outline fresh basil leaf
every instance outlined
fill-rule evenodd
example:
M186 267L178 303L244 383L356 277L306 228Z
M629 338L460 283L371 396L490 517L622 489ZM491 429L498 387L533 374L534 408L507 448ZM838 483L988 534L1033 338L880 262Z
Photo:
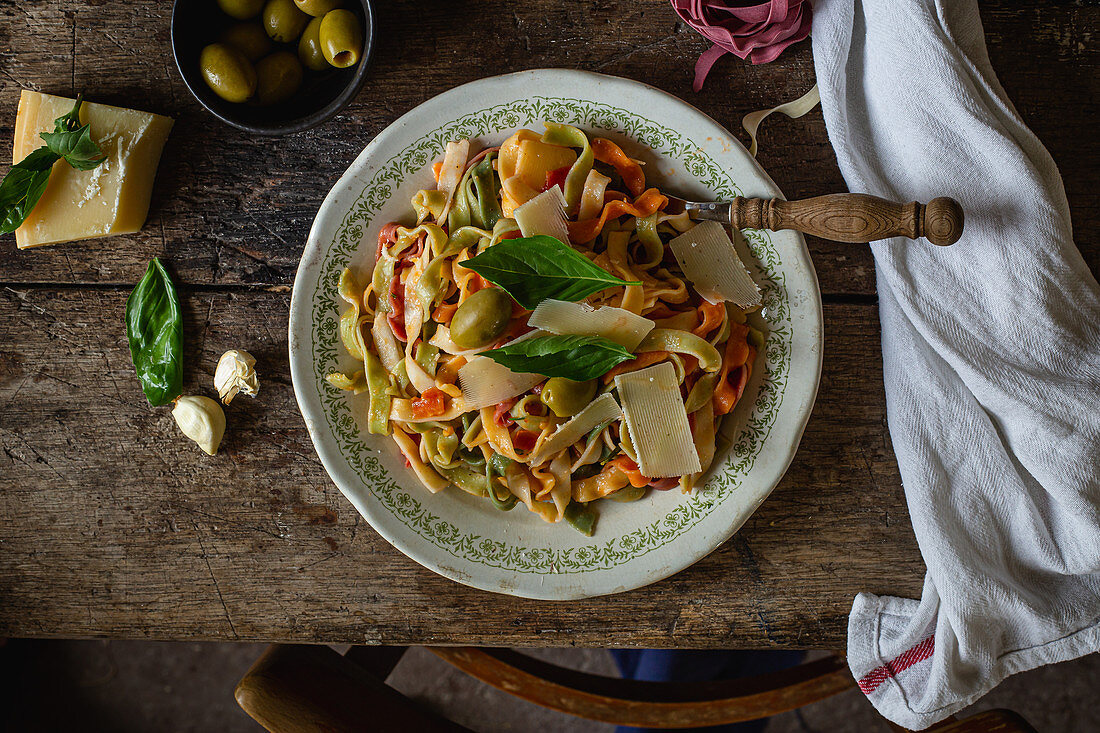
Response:
M502 241L461 264L503 289L525 309L534 309L543 300L550 298L575 302L606 288L627 285L640 285L637 281L625 282L607 272L570 247L554 237L540 235Z
M64 158L75 170L90 170L98 166L106 157L90 136L90 124L80 125L79 113L84 97L79 95L72 110L67 114L55 119L55 127L53 133L41 133L40 137L46 142L48 148L59 157Z
M617 364L635 358L631 352L619 344L602 337L573 335L551 335L527 339L496 349L480 353L517 373L533 373L551 377L561 377L577 381L593 379L606 373Z
M155 257L149 264L146 274L129 296L126 307L127 334L133 363L143 390L150 403L155 406L163 405L182 394L182 318L179 298L169 275L159 260Z
M47 186L52 167L59 157L46 148L38 148L11 169L0 184L0 233L13 233L25 220L40 199Z
M79 113L83 100L82 92L77 98L72 109L67 114L55 119L55 127L54 132L60 132L73 131L80 127Z
M84 125L76 130L50 133L41 133L40 137L46 142L48 149L58 156L65 159L74 169L85 171L93 169L102 163L106 157L92 139L89 125Z

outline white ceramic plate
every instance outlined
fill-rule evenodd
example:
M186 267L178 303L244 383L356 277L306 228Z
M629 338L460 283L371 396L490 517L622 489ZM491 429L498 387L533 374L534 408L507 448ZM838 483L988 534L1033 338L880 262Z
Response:
M367 435L362 419L367 396L353 397L328 385L323 377L334 369L351 366L338 337L338 319L343 306L336 293L340 272L348 265L363 275L372 271L378 229L389 220L412 222L411 196L431 183L430 164L441 157L447 140L474 138L479 145L498 144L521 126L541 131L543 119L565 122L619 142L631 155L645 161L648 182L692 200L728 199L737 195L779 197L782 193L732 135L700 111L668 94L638 82L580 71L534 70L471 82L431 99L394 122L365 148L326 197L313 224L294 284L289 327L290 360L296 397L320 459L339 489L380 534L411 559L455 581L491 591L541 599L568 600L621 592L658 581L696 562L729 538L767 497L792 460L816 396L821 366L822 314L817 278L800 234L746 231L754 274L763 292L767 345L743 397L723 427L731 446L717 457L703 489L688 497L677 491L655 492L635 503L601 502L595 536L586 539L566 524L549 525L521 507L505 514L457 489L431 495L406 467L391 438Z

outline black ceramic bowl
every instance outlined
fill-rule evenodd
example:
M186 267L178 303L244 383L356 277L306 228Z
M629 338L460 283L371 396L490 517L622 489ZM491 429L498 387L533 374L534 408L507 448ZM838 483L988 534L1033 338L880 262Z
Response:
M223 13L215 0L175 0L172 14L171 39L176 65L186 85L198 101L215 116L228 124L245 131L263 135L281 135L301 131L322 123L337 113L354 98L364 83L373 45L373 20L369 0L347 0L344 5L358 15L363 24L364 45L360 62L354 67L316 72L306 70L302 87L292 98L280 104L262 107L246 103L231 103L220 98L207 86L200 72L199 57L202 48L217 41L224 30L237 21ZM278 48L296 53L296 44L275 44Z

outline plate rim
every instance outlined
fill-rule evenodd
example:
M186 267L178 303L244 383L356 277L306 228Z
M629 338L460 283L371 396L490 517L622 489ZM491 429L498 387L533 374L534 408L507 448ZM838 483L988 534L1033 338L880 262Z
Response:
M325 429L323 411L315 417L309 414L314 408L305 390L313 383L313 351L295 335L295 325L304 312L312 321L309 301L314 292L302 276L317 261L324 262L327 243L320 242L320 229L326 225L326 217L338 204L339 197L360 175L374 153L387 139L422 114L425 107L469 91L471 87L527 76L572 77L583 83L613 82L660 95L666 102L689 109L727 136L730 143L740 150L743 161L749 163L766 190L758 193L782 199L783 193L763 168L722 124L690 103L666 91L636 80L589 71L553 68L543 68L485 77L454 87L427 99L400 116L372 138L327 193L312 223L294 280L288 322L288 349L295 397L316 453L330 479L373 529L399 551L421 566L456 582L491 592L542 600L577 600L633 590L667 578L700 561L735 535L779 484L794 458L813 410L820 385L824 346L823 307L817 275L804 236L794 232L798 246L793 250L800 265L805 266L815 320L804 327L816 331L818 337L810 349L814 356L811 382L800 404L795 408L796 418L789 427L794 433L783 454L772 457L775 478L739 521L731 522L728 529L717 532L706 546L683 554L685 560L615 587L593 591L577 589L572 592L550 584L547 589L506 587L501 582L479 581L478 577L436 561L392 532L385 521L375 521L373 508L355 492L345 487L330 463L347 463L347 457L321 431ZM304 332L308 343L312 347L312 331ZM804 372L809 364L799 362L800 370ZM301 358L301 352L309 353L309 358Z

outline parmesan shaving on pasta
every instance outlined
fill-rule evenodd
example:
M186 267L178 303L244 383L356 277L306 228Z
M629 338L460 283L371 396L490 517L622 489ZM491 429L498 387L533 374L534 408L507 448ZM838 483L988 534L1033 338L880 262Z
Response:
M701 462L694 444L674 367L667 361L645 369L616 376L615 381L622 403L622 409L637 455L637 462L642 474L649 478L677 477L701 471Z
M566 202L560 186L553 186L515 209L514 218L524 237L544 235L553 237L564 243L569 242L565 211Z
M621 345L632 352L655 326L652 320L618 307L606 306L595 308L584 303L547 299L539 304L529 318L529 325L560 335L580 335L601 336Z
M458 372L458 379L467 409L477 409L499 403L528 391L537 384L545 380L543 376L536 374L518 374L487 357L473 356Z
M530 465L539 465L552 455L562 451L585 436L596 427L621 417L622 412L611 393L606 393L587 405L583 410L561 426L540 445L530 457Z
M738 255L734 245L722 224L714 221L705 221L671 240L670 246L685 275L692 283L699 294L710 303L730 301L743 310L754 308L761 304L760 292Z

